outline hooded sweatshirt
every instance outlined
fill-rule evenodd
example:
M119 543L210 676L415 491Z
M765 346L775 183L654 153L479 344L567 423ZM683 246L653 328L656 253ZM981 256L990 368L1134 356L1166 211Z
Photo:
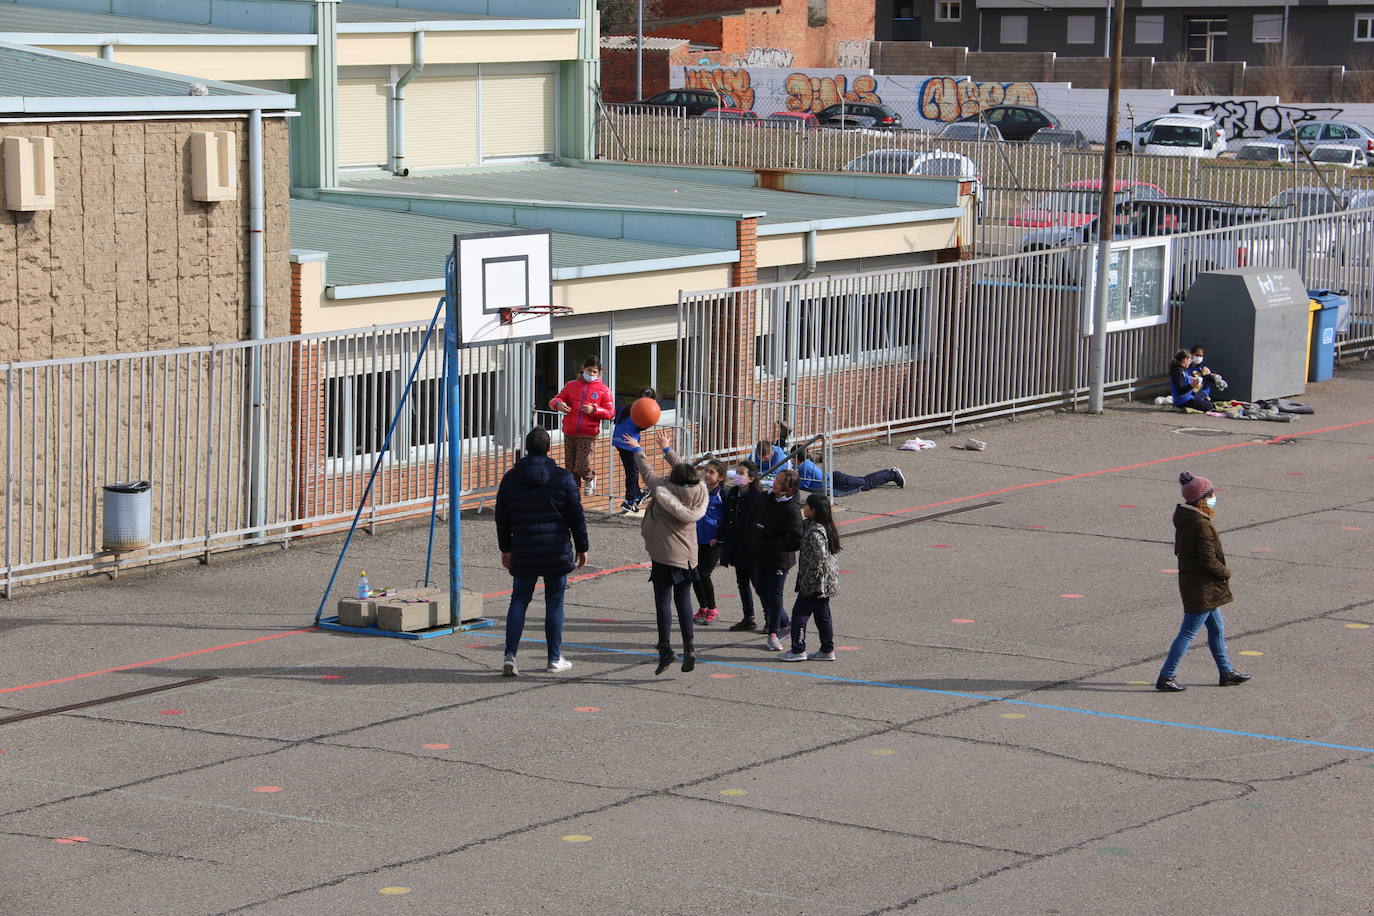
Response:
M578 489L571 473L544 455L525 455L503 477L497 493L495 512L499 550L510 555L509 570L512 576L564 575L576 567L574 552L585 553L589 548L588 532Z
M707 513L709 497L705 484L700 482L691 486L672 484L668 478L656 475L641 450L635 452L636 465L653 497L641 523L641 533L651 559L663 565L686 570L695 566L697 557L696 522ZM671 464L676 465L681 461L673 450L665 450L665 456Z
M1179 587L1185 613L1202 613L1232 602L1233 597L1229 587L1230 573L1217 531L1210 518L1193 506L1181 503L1176 507L1173 517L1175 532L1175 552L1178 559Z

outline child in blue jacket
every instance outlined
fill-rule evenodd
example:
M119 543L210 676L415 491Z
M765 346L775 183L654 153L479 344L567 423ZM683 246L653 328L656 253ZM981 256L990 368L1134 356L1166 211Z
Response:
M634 460L634 451L623 446L624 438L627 434L639 442L644 430L635 424L631 416L632 402L620 408L616 416L612 438L612 442L620 458L625 478L625 496L620 505L621 509L627 512L636 512L645 494L642 489L637 467ZM636 399L646 397L657 400L655 388L647 387L641 389Z
M696 523L698 550L697 580L693 583L699 607L694 619L698 624L707 625L715 622L719 615L713 583L711 577L720 560L721 554L723 511L723 485L726 475L725 463L712 458L702 466L702 478L708 490L707 514Z

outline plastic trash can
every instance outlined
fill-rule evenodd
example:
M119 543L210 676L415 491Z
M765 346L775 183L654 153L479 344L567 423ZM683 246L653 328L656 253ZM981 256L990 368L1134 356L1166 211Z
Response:
M1309 297L1321 304L1323 308L1332 307L1337 308L1336 322L1335 326L1338 334L1347 333L1351 320L1349 295L1345 290L1335 291L1327 289L1308 290Z
M103 487L103 549L112 552L130 551L148 547L151 542L151 483L147 480L112 483Z
M1335 345L1341 305L1345 304L1348 309L1348 298L1325 291L1308 291L1312 301L1311 314L1312 321L1309 346L1307 381L1316 382L1331 380L1334 373Z

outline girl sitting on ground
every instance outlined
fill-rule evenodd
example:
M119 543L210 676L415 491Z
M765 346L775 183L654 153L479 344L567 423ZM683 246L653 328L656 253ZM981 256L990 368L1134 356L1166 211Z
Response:
M1206 412L1214 409L1214 404L1204 389L1202 376L1189 373L1192 357L1188 350L1178 350L1170 362L1170 385L1172 402L1175 407L1185 408Z

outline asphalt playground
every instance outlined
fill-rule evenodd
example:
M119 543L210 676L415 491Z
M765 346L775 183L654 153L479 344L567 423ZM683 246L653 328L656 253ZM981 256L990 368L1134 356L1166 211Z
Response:
M851 913L1148 914L1173 912L1368 913L1374 905L1374 682L1374 364L1362 363L1307 391L1316 413L1286 425L1168 414L1146 403L1113 402L1103 416L1050 412L934 436L938 449L906 453L884 443L836 452L843 471L900 466L908 483L843 499L843 595L836 600L837 661L784 664L754 635L726 631L739 612L731 575L717 573L723 619L698 633L697 671L652 675L654 631L637 521L594 515L591 563L569 592L565 675L544 674L540 604L532 607L520 679L500 678L504 575L489 512L463 518L467 584L484 593L496 627L417 642L331 633L309 625L340 540L334 537L137 576L24 591L0 605L0 911L9 914ZM1179 618L1170 521L1182 469L1212 478L1237 601L1224 609L1232 657L1252 682L1223 689L1201 639L1182 663L1183 694L1158 694L1152 685ZM366 567L374 585L409 585L420 574L426 529L415 525L358 538L338 594ZM955 450L968 434L989 442L985 452Z

